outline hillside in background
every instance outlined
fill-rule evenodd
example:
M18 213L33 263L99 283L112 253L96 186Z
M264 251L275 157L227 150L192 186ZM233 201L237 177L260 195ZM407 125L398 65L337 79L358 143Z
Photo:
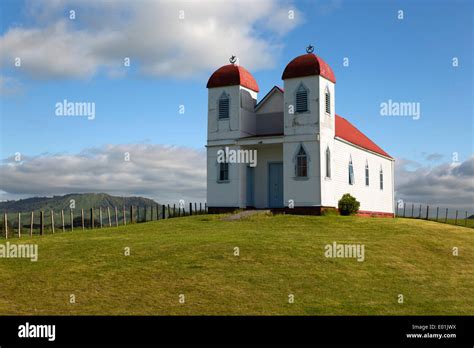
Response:
M75 203L75 209L86 209L102 207L113 207L132 206L144 206L157 205L158 203L151 199L140 197L123 197L113 196L103 193L86 193L82 194L68 194L63 196L43 197L36 197L14 201L0 202L0 212L24 212L44 210L44 211L53 210L58 211L63 209L68 210L73 200Z

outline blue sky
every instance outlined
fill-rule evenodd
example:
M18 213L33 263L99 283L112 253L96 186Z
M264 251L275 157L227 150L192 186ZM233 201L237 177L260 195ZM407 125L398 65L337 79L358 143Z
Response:
M228 64L227 57L235 53L244 67L251 71L260 86L259 99L274 85L283 85L281 75L286 63L304 52L309 43L315 45L315 52L331 66L336 76L336 113L348 119L386 151L406 165L428 170L452 161L453 153L457 152L459 163L468 160L473 155L473 6L471 1L314 1L280 2L255 10L255 16L235 21L230 14L222 28L231 39L212 40L206 34L193 36L190 41L180 32L175 43L170 37L155 38L154 30L160 33L169 29L158 24L159 28L146 27L147 20L141 21L143 25L122 26L120 19L141 15L140 9L131 11L121 2L67 2L27 2L7 0L1 3L0 42L2 46L1 146L0 155L5 161L18 152L27 157L64 154L75 155L88 148L101 148L108 145L143 144L185 147L200 151L206 143L207 111L207 92L205 85L210 74L221 65ZM96 116L95 120L63 118L54 116L55 104L63 100L95 102ZM408 117L384 117L380 115L380 103L390 100L402 102L419 102L422 115L418 121ZM83 33L103 38L94 43L94 49L114 35L130 35L131 49L125 54L131 58L131 67L116 67L128 48L123 44L105 46L92 59L85 50L91 49ZM55 45L54 35L65 35L67 45L44 59L37 52L49 52L48 39ZM219 16L217 2L208 2L199 9L202 21ZM14 68L12 59L17 51L36 61L35 66ZM164 2L165 6L155 5L154 11L179 11L181 3ZM36 30L35 39L26 49L20 32L31 33ZM190 22L197 7L182 5ZM83 60L74 61L69 50L85 53ZM77 18L72 22L67 18L70 8L77 10ZM48 28L63 20L68 23L48 33ZM161 58L171 62L157 67L152 60ZM288 10L295 10L295 19L290 22L286 16ZM186 31L186 21L181 28L173 25L170 30ZM459 60L459 67L451 66L454 56ZM179 114L179 105L185 105L185 114ZM147 7L150 3L142 0L137 6ZM397 19L399 9L403 11L404 19ZM342 66L346 56L349 60L349 67ZM134 44L142 39L144 44Z

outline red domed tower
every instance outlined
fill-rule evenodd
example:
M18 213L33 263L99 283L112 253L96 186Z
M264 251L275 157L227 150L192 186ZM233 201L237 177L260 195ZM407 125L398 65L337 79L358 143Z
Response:
M231 64L223 66L218 69L212 74L207 83L208 92L208 140L213 140L236 139L246 136L255 134L255 119L254 108L259 90L258 84L252 75L243 67L236 64L236 57L232 56L230 60Z
M219 151L226 149L233 151L241 151L241 146L237 145L237 141L242 138L256 135L256 121L255 108L259 87L253 76L244 68L236 63L236 58L232 56L229 65L222 66L213 73L207 82L208 94L208 131L207 154L207 188L208 196L207 201L209 207L234 207L244 208L246 204L245 196L246 180L246 171L247 165L243 163L233 163L229 164L217 162Z
M214 72L209 79L207 84L207 88L211 88L231 86L239 85L246 88L258 93L259 89L258 85L253 76L244 68L238 65L232 64L227 65L223 66Z
M295 192L302 192L299 198L302 202L311 201L311 197L319 197L321 206L332 206L335 197L331 197L333 181L328 175L327 165L325 159L333 160L330 154L334 152L335 120L335 74L329 65L321 58L313 53L314 48L309 46L306 53L295 58L288 63L282 75L284 82L284 127L285 141L283 151L286 164L294 157L296 152L302 149L307 153L310 159L308 166L310 175L304 183L293 180L294 170L288 166L284 171L285 182L284 191L285 201L288 201Z
M287 65L283 73L282 78L284 80L292 78L302 77L307 76L319 75L336 84L335 76L331 68L324 60L313 53L308 53L303 55L302 55L295 58Z

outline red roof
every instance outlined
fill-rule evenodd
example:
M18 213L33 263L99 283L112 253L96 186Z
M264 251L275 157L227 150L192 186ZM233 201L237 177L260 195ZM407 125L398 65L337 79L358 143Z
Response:
M335 76L331 68L324 60L317 56L313 53L309 53L297 57L292 60L286 67L283 73L282 78L283 80L291 78L308 76L315 75L319 75L324 77L336 84Z
M240 85L256 92L259 92L259 88L257 83L253 76L244 68L240 66L232 64L230 64L221 67L212 74L207 84L207 88L222 87L227 86Z
M335 133L336 137L343 139L353 144L363 148L390 158L393 158L383 150L371 140L361 132L357 128L344 118L340 116L336 115L335 126L336 130Z

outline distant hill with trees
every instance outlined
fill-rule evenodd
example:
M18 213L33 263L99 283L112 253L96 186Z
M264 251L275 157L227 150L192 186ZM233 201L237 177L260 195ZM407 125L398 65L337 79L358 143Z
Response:
M138 206L142 207L154 205L156 206L158 203L151 199L140 197L122 197L114 196L104 193L74 193L61 196L45 197L36 197L12 201L8 201L0 202L0 211L9 213L20 212L27 212L43 210L46 211L52 210L56 211L74 209L86 209L102 207L120 207Z

